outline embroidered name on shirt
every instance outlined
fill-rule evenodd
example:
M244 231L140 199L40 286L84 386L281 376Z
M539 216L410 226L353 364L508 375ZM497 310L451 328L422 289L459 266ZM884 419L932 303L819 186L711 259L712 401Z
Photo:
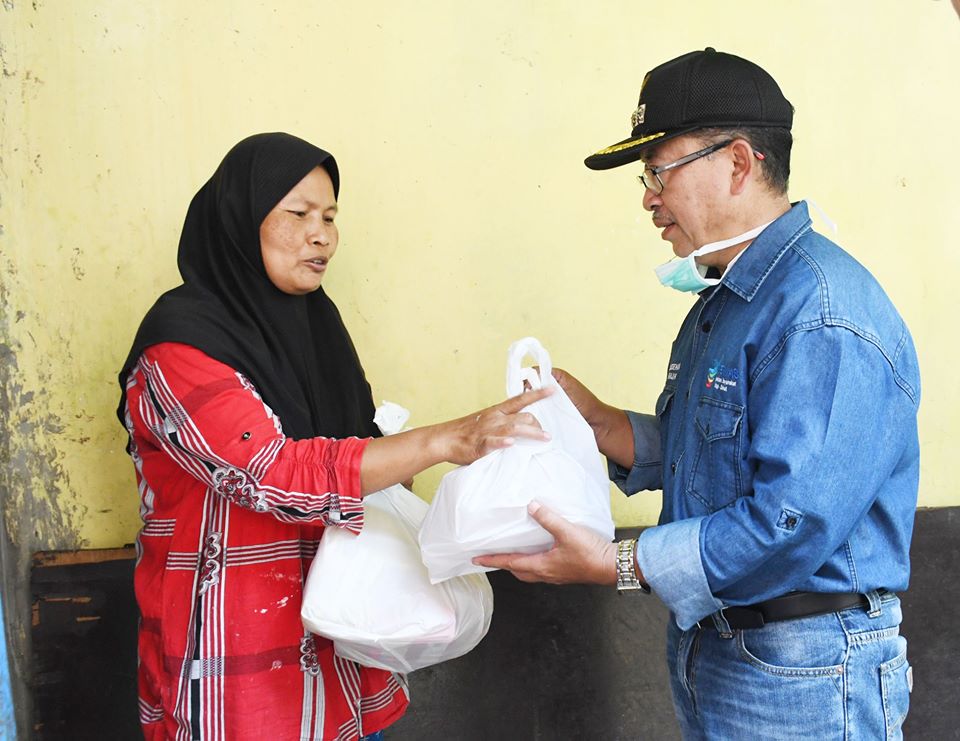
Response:
M676 380L679 371L681 367L681 363L670 363L668 370L667 380L670 381Z
M725 366L718 360L715 360L710 368L708 369L706 381L706 389L714 388L719 391L725 392L732 388L736 388L739 378L739 368L733 368Z

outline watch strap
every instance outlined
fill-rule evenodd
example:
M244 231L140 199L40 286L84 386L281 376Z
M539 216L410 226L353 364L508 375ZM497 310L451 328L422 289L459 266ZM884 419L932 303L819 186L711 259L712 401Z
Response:
M638 590L644 593L650 593L650 588L642 584L637 577L636 558L637 538L621 540L617 544L617 588L619 593Z

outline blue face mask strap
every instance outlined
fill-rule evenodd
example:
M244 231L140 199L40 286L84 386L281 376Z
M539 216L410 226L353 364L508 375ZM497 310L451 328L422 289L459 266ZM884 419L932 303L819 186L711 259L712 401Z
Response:
M830 230L835 236L838 234L838 226L826 213L819 205L817 202L810 198L805 199L814 209Z
M713 278L706 278L704 272L699 271L701 266L696 263L696 257L719 251L740 243L756 238L772 221L770 221L733 237L704 245L695 250L683 258L675 258L655 268L655 272L661 284L683 292L698 292L708 287L718 284L721 279Z

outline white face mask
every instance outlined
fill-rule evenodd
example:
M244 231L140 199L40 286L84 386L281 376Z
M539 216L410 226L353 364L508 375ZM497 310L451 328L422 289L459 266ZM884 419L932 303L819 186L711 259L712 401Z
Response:
M756 238L772 221L731 238L704 245L683 258L675 258L655 268L658 279L663 285L684 292L699 292L708 287L718 284L721 279L711 278L706 278L707 267L696 262L695 258L725 249L729 247Z

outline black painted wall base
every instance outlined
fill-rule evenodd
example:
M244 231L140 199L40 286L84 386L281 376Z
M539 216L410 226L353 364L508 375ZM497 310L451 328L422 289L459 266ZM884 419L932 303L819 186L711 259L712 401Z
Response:
M31 571L32 623L32 647L30 687L33 701L33 721L30 732L20 727L19 738L40 741L59 739L142 739L137 710L136 654L138 617L132 582L135 555L132 547L99 551L39 553L34 556Z
M411 708L389 731L389 741L417 741L453 738L463 741L575 739L679 739L668 683L664 645L667 611L657 598L638 594L618 595L612 589L522 584L504 572L490 573L496 600L491 629L481 645L465 657L410 674ZM957 629L960 606L960 507L918 510L913 543L911 588L901 596L904 614L901 632L908 639L908 657L914 668L914 690L904 732L906 739L960 739L960 635ZM634 531L621 531L617 537L631 537Z
M613 589L582 586L559 587L523 584L504 572L489 574L495 593L495 607L490 632L476 649L462 658L410 674L411 705L406 715L388 731L390 741L453 739L463 741L565 739L679 739L669 692L664 649L667 612L659 600L642 594L618 595Z
M500 571L490 575L496 601L491 630L482 643L465 657L410 674L412 703L408 713L386 732L388 741L532 741L562 739L679 739L669 693L664 652L667 612L657 598L638 594L619 596L610 588L527 585ZM38 554L34 569L33 690L35 726L23 739L139 739L135 679L135 644L136 608L133 598L131 553L104 552L112 561ZM918 510L912 551L913 575L910 590L901 595L904 611L903 634L907 637L915 684L904 736L913 739L960 740L960 633L956 628L960 602L960 507Z
M910 712L904 726L904 734L907 739L939 740L960 739L960 632L957 627L960 614L960 507L917 510L911 554L911 586L901 597L904 616L900 631L908 640L908 658L913 667L914 683Z

